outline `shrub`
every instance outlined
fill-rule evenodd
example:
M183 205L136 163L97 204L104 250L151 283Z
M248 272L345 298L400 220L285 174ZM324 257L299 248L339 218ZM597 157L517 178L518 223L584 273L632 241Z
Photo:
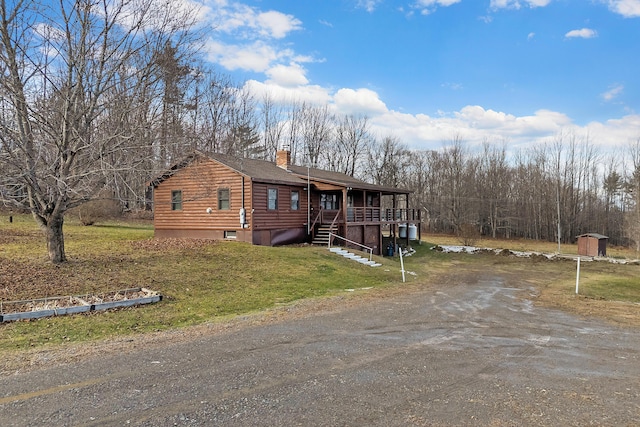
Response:
M478 229L473 225L468 223L464 223L459 227L458 234L458 238L461 243L466 246L474 246L480 237L480 233Z
M100 198L89 201L78 207L73 210L73 214L75 214L82 225L88 226L92 225L101 220L105 220L117 217L123 213L119 202L111 198L100 197Z

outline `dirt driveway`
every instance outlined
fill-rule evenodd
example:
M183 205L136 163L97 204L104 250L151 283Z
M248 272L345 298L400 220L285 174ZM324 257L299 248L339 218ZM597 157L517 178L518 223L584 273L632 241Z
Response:
M0 417L3 426L56 425L233 426L436 426L469 425L496 426L533 425L615 426L640 424L640 330L616 328L592 319L581 319L563 312L534 306L535 291L523 282L488 273L474 282L450 283L434 289L413 288L382 298L350 298L347 303L299 314L295 308L271 322L241 321L221 331L219 327L195 335L147 344L136 339L120 349L59 366L43 367L0 377Z

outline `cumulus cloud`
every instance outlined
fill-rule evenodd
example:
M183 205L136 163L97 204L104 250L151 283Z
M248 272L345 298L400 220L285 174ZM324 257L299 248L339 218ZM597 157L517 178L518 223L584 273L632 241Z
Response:
M272 81L262 82L255 80L248 80L244 86L244 90L254 95L258 99L264 99L265 96L269 96L273 101L278 103L305 102L314 105L324 105L329 104L333 101L331 95L327 89L318 85L288 86L282 86Z
M581 28L583 29L578 29L567 32L565 35L566 38L583 38L587 39L597 37L597 32L594 30L586 28Z
M286 87L293 87L307 85L309 82L305 75L306 70L298 64L293 63L289 65L276 65L265 72L269 79L267 83L273 83L279 86Z
M386 113L372 118L371 124L374 131L381 135L391 134L396 135L414 149L435 149L451 140L453 136L459 136L471 145L480 145L485 141L509 141L511 146L524 146L545 141L565 130L580 131L565 114L547 110L540 110L531 115L519 116L484 108L477 105L469 105L456 112L442 113L435 117L424 114L408 114L390 110Z
M313 57L296 53L280 40L285 38L292 32L302 29L302 22L291 15L272 10L264 11L235 1L221 0L209 0L207 8L209 24L215 30L210 39L205 42L205 50L209 60L231 71L239 70L264 73L272 83L285 87L309 84L302 64L316 61Z
M636 17L640 17L640 0L607 0L608 5L610 10L623 16L629 18Z
M337 111L348 114L357 113L362 113L370 116L380 114L386 112L387 110L385 103L380 100L377 93L369 89L363 88L354 90L354 89L344 88L337 91L333 98Z
M263 72L267 70L272 62L284 56L291 56L284 52L279 52L269 45L259 41L249 44L244 45L226 44L211 40L205 46L210 61L217 63L229 70L247 70L257 72Z
M606 101L608 102L613 100L623 93L624 87L623 85L613 85L609 90L602 94L602 98Z
M210 9L210 18L213 22L212 25L216 30L228 33L233 33L237 36L247 38L265 37L268 38L281 39L287 36L290 32L302 29L302 22L293 16L276 11L268 11L264 12L250 6L234 2L229 3L223 2L218 2L216 7Z
M416 0L413 6L413 8L420 10L422 14L428 14L432 12L439 7L447 7L460 2L462 0Z
M495 9L520 9L523 5L527 6L531 8L540 7L544 7L551 3L551 0L495 0L491 0L490 4L490 8Z

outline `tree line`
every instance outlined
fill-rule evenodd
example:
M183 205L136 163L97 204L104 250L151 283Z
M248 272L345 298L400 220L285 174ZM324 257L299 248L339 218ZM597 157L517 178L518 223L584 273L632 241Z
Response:
M0 1L0 203L31 212L46 236L51 261L65 262L63 223L67 212L99 197L116 201L121 210L137 211L149 207L148 182L194 150L274 161L278 148L289 148L293 163L342 172L381 185L412 189L411 204L423 210L426 228L433 232L456 233L466 226L494 237L572 241L579 233L596 232L608 235L614 244L640 244L640 212L637 198L640 193L640 142L628 150L627 156L602 156L586 138L561 134L547 144L510 153L507 143L487 141L480 147L471 147L455 135L438 150L411 150L395 135L374 135L367 115L335 113L330 105L319 105L295 99L283 101L270 94L255 96L244 85L208 66L199 53L201 30L197 26L197 10L188 8L184 2L144 0L62 0L53 4L42 0Z

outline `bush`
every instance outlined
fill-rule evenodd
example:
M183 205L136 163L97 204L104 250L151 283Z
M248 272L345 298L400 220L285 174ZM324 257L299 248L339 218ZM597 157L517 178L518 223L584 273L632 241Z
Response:
M465 246L474 246L480 237L480 233L478 229L474 225L467 223L460 225L458 232L458 238L461 243Z
M111 219L119 216L123 213L121 207L118 201L110 198L100 198L86 202L73 210L73 214L76 215L81 224L87 226L94 225L97 221Z

